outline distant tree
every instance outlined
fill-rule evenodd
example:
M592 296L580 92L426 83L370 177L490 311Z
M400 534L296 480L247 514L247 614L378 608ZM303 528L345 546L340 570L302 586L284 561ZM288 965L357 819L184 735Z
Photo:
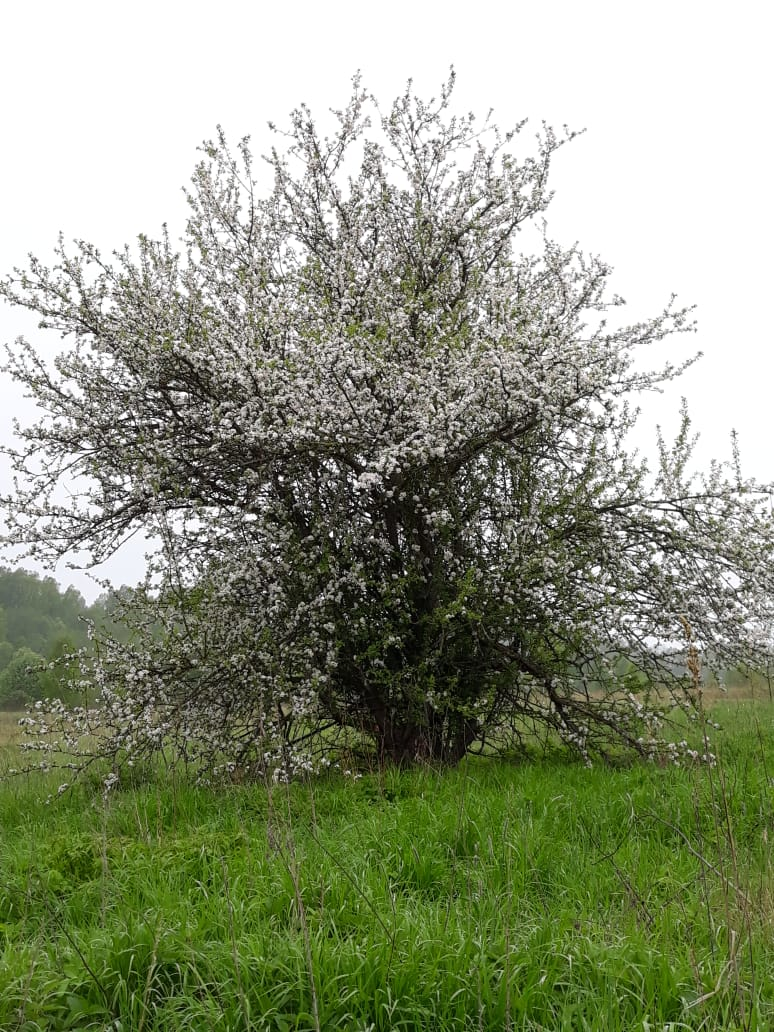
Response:
M8 710L22 709L27 705L43 698L46 694L47 680L44 668L46 662L43 656L25 648L17 651L5 669L0 675L0 708Z
M16 651L11 643L6 640L0 641L0 672L5 669Z
M764 664L774 601L774 537L758 485L742 479L736 459L696 478L689 471L693 443L687 411L673 446L660 439L656 472L627 447L639 392L659 390L682 372L690 359L649 371L642 360L648 345L693 328L687 311L670 303L655 317L627 325L616 315L623 300L608 292L609 266L543 235L538 254L518 254L521 227L540 222L550 200L548 169L564 140L544 127L532 157L513 156L523 123L510 133L450 113L451 78L438 100L422 101L409 88L384 114L358 83L329 136L320 134L307 107L294 111L281 145L267 156L274 184L259 197L249 143L208 142L194 176L182 256L166 234L106 258L89 243L59 244L53 269L36 260L3 282L1 293L72 343L51 364L23 340L10 349L8 370L44 411L11 457L27 488L6 500L14 540L53 557L86 548L98 562L139 529L163 542L147 583L122 609L135 628L129 643L101 641L91 674L102 696L91 745L117 761L164 747L212 769L221 763L304 768L334 743L334 729L361 736L383 761L453 763L486 739L547 728L588 758L622 747L650 756L666 749L659 729L672 700L690 708L690 683L682 667L691 636L725 664Z

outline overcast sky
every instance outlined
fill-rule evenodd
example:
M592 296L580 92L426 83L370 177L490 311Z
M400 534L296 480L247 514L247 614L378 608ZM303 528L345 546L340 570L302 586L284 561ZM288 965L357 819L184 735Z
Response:
M232 140L250 133L256 153L269 146L268 120L281 122L303 100L320 114L347 101L352 73L361 68L365 84L387 106L412 76L421 95L436 94L452 63L458 74L455 105L484 116L490 107L503 129L522 118L588 131L557 156L552 182L557 194L547 217L552 237L600 255L616 268L612 287L629 301L632 317L658 313L674 291L681 302L697 305L698 335L674 338L673 358L699 348L705 355L668 397L646 407L642 441L652 442L656 419L673 430L681 393L687 396L695 427L702 435L699 459L728 457L730 430L738 429L745 471L765 481L774 480L771 444L773 222L771 20L762 0L708 3L689 0L635 4L589 0L461 4L398 0L369 5L361 2L207 3L135 0L130 4L5 0L0 50L2 157L0 172L0 273L8 272L31 251L47 261L59 230L111 251L143 232L156 236L162 221L181 228L186 212L182 191L197 159L196 147L221 123ZM18 312L0 304L0 342L23 333L43 349L57 345ZM12 415L30 416L13 383L1 378L0 440L10 439ZM107 572L118 583L138 580L138 552L114 560ZM93 597L97 589L77 573L62 568L56 575ZM0 491L8 491L7 466L0 467Z

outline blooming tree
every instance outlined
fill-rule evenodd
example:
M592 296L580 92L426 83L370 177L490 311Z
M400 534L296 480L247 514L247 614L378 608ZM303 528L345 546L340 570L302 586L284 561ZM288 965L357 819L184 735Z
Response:
M28 718L32 730L61 733L57 747L130 761L161 748L208 771L306 766L342 738L393 762L457 762L469 749L544 730L590 757L622 746L649 756L665 749L658 728L673 703L690 704L692 682L683 665L692 640L723 665L764 664L774 596L771 528L757 486L741 479L736 460L697 477L688 470L692 444L687 413L674 445L661 441L654 471L627 446L637 392L658 389L681 373L687 362L644 370L639 355L647 345L692 328L688 313L673 303L651 320L625 324L604 262L535 232L539 245L524 256L516 246L522 227L543 223L551 160L566 140L544 126L532 156L514 157L524 123L510 133L451 113L452 75L437 100L423 101L409 87L384 114L355 78L352 97L323 137L305 106L295 111L267 160L273 179L262 196L247 140L232 152L223 136L205 145L188 196L190 215L179 253L166 232L106 258L89 243L59 244L52 269L33 258L0 286L5 299L30 310L69 344L50 361L23 339L10 348L7 368L43 410L11 453L22 487L6 504L12 540L52 559L78 548L100 562L140 528L159 543L145 589L127 596L130 642L99 640L88 679L99 691L97 706L69 712L57 705Z

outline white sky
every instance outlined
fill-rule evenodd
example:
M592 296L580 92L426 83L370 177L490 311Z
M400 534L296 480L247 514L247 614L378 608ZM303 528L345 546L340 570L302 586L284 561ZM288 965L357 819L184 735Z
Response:
M770 130L773 89L770 53L773 17L762 0L627 3L597 0L480 1L470 4L393 0L383 3L296 0L295 4L140 0L120 5L99 0L5 0L0 41L0 273L7 273L31 251L47 262L60 228L66 238L83 237L110 252L143 231L154 237L163 220L178 228L186 215L182 191L197 159L196 146L221 123L232 140L250 133L256 153L269 146L268 119L282 124L291 108L304 101L320 114L347 101L352 73L361 68L366 86L387 106L412 76L420 95L436 94L452 63L458 72L456 104L483 117L491 106L502 129L522 118L588 130L556 157L553 180L557 195L548 215L551 236L605 257L617 270L611 286L629 301L632 318L658 312L674 290L680 302L698 305L699 334L673 339L678 356L699 348L706 354L670 395L647 409L642 440L650 440L655 419L674 429L680 394L687 395L695 429L701 432L700 460L727 457L730 428L739 431L745 473L774 481L771 430L772 331L768 319L772 288L774 227ZM43 349L57 344L20 313L1 305L0 343L24 333ZM14 384L1 377L0 441L11 438L11 416L30 417ZM138 580L138 549L112 563L106 572L118 583ZM66 568L57 574L92 598L98 589ZM0 465L0 491L8 491L7 466Z

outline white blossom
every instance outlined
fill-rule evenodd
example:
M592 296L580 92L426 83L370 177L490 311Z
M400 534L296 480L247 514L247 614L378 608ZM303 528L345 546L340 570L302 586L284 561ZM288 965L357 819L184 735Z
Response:
M51 269L35 258L0 284L5 299L29 309L67 341L52 360L23 339L9 348L7 368L43 410L11 454L20 488L4 500L10 542L53 561L77 548L99 563L138 530L158 542L144 586L123 600L130 641L114 641L92 628L93 655L81 658L95 703L78 711L43 705L25 720L32 753L110 760L106 791L119 783L115 770L155 754L206 777L307 776L336 748L335 730L374 742L380 760L455 759L487 735L517 743L527 727L548 726L587 760L621 744L648 757L680 753L662 744L665 718L676 703L690 712L696 701L685 622L710 663L764 665L774 622L774 538L764 488L742 477L736 452L701 476L691 471L692 433L686 408L674 445L660 439L657 471L627 449L637 392L659 390L692 363L692 355L647 371L641 357L648 345L693 330L690 312L671 301L654 317L626 324L605 262L543 236L538 254L518 253L519 228L544 219L551 162L569 138L543 127L534 156L519 160L508 152L515 136L451 113L451 78L436 101L424 102L408 90L382 116L358 81L331 134L322 136L305 106L292 113L284 150L270 151L274 186L260 197L246 140L231 150L222 134L204 145L188 196L190 215L180 253L165 231L107 257L86 242L58 243Z

